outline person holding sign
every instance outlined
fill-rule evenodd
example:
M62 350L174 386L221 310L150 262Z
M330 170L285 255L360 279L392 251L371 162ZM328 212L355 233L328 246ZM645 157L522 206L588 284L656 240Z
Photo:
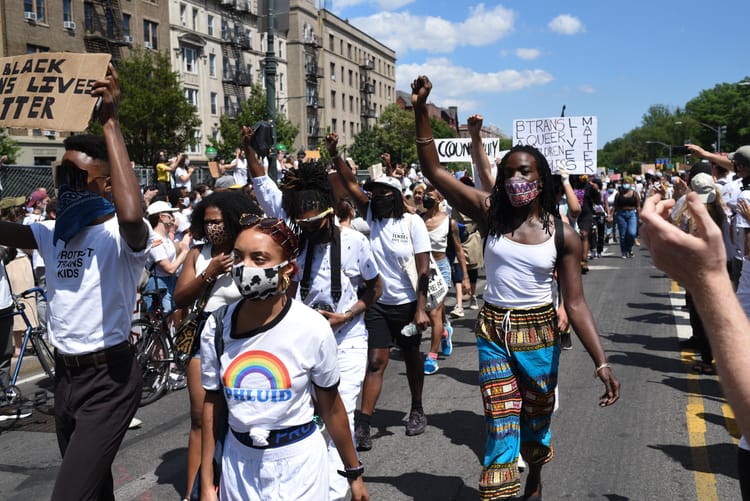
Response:
M37 222L27 226L0 222L0 243L14 247L37 249L51 272L46 275L48 294L48 334L56 352L55 423L62 458L51 500L114 500L111 465L138 405L141 391L141 373L128 342L137 284L145 263L150 237L148 225L144 220L138 181L132 169L118 119L120 84L115 68L110 63L108 75L92 84L91 97L99 99L98 117L104 136L74 135L65 140L66 151L57 170L56 183L59 188L57 220Z
M572 324L595 365L594 376L600 379L606 389L598 404L603 407L613 404L619 399L619 385L606 358L593 318L584 297L580 271L581 240L572 228L560 221L548 161L534 146L522 145L513 147L500 163L494 188L490 194L465 185L440 166L426 106L432 85L427 77L421 76L412 83L412 103L415 115L417 152L424 174L439 191L444 194L453 208L477 221L483 233L487 235L484 256L487 275L487 288L475 330L479 355L479 374L487 427L487 439L479 488L480 499L508 499L520 492L520 477L517 464L519 450L530 467L523 499L542 500L541 467L552 459L550 424L554 404L560 346L556 315L552 299L553 275L557 269L567 312Z

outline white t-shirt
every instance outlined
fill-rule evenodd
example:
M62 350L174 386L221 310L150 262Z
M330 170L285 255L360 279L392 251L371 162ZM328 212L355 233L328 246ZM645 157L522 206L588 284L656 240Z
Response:
M358 301L357 292L357 287L362 280L371 280L378 275L377 267L370 248L370 244L365 236L343 226L340 230L341 242L341 281L342 293L334 311L338 313L344 313L348 310ZM332 286L330 254L330 242L316 245L312 261L312 267L310 290L304 301L301 296L301 283L304 274L307 252L307 246L303 249L296 261L299 267L299 272L293 277L294 281L300 283L297 289L297 299L310 306L320 302L334 306L331 290ZM334 333L338 343L347 338L366 337L367 333L364 323L364 315L361 314L351 320L339 326Z
M370 228L370 241L373 255L382 280L382 294L377 302L387 305L398 305L410 303L416 300L416 293L406 272L403 268L404 263L413 255L425 252L430 252L431 246L429 236L423 220L418 216L406 212L403 218L372 219L371 209L367 210L367 222Z
M266 175L258 177L253 177L252 182L258 203L261 208L268 217L274 217L286 219L286 215L282 207L282 193L276 184Z
M157 277L169 277L173 275L162 269L158 264L163 260L171 262L176 258L176 248L173 241L169 238L154 233L156 240L161 240L161 243L155 246L149 248L148 254L145 266L149 270L153 268L153 275Z
M0 309L4 309L10 307L12 304L12 297L6 270L5 265L0 259Z
M243 159L237 158L233 173L233 176L236 184L246 185L248 181L248 176L247 159Z
M52 345L64 354L82 354L96 351L116 345L128 339L132 314L136 299L136 287L142 272L151 242L151 236L144 250L135 253L120 235L118 220L114 217L100 224L85 227L66 245L61 239L53 246L53 236L55 221L44 221L30 226L37 244L38 249L46 264L46 280L48 291L48 332Z
M251 428L269 430L281 429L306 423L314 417L313 383L322 388L330 388L337 385L340 378L339 374L336 342L328 322L317 312L295 300L289 300L281 314L268 325L249 333L234 333L232 329L236 308L241 302L230 305L223 319L224 350L219 361L216 355L214 336L216 328L215 317L209 317L201 334L201 354L202 386L209 391L223 390L228 407L230 427L239 432L249 432Z
M185 187L188 192L192 191L192 184L187 168L181 166L176 168L173 178L174 178L174 184L176 188L180 188ZM180 177L187 176L189 177L186 181L182 181Z
M204 310L207 312L212 312L224 305L234 303L242 298L241 294L233 280L230 273L221 273L217 278L211 290L211 294ZM195 262L195 273L197 277L200 273L206 270L212 258L212 247L210 243L206 243L201 248Z

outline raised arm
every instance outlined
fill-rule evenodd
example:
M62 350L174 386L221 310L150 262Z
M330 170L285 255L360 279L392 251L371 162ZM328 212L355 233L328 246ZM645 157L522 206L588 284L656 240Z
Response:
M338 136L336 133L329 133L325 138L326 149L333 160L333 164L341 179L343 185L350 197L354 200L358 207L359 212L363 215L367 214L369 199L360 189L355 175L343 159L339 156L337 148Z
M488 193L492 192L495 182L491 172L491 164L483 145L481 134L481 130L483 123L483 116L478 114L468 117L467 124L471 140L471 156L474 164L477 177L481 186L482 190Z
M260 206L268 217L278 217L285 218L286 216L282 208L282 202L283 196L281 190L278 186L275 181L267 177L265 170L251 144L253 131L250 127L243 126L241 130L241 146L245 154L248 168L255 192L256 197Z
M118 116L120 96L120 85L118 75L113 65L109 63L109 73L104 79L94 82L91 93L92 97L101 98L99 117L108 151L110 170L110 183L121 235L131 249L138 251L146 248L149 232L143 217L140 188L134 171L131 167L128 153L120 127Z
M426 107L427 101L432 85L427 76L420 76L412 84L412 103L415 115L417 151L422 171L430 181L446 198L453 207L481 224L486 221L487 201L487 193L468 186L460 182L449 172L441 167Z
M581 212L581 206L570 182L569 173L566 169L560 169L559 174L561 175L564 194L566 198L566 202L568 207L568 214L570 218L577 219Z
M698 145L694 144L687 144L686 146L690 154L709 161L718 165L729 171L734 171L734 166L732 161L728 157L715 153L708 152Z

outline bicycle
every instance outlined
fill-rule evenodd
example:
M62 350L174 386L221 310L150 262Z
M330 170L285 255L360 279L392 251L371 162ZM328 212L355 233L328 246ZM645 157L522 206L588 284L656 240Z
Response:
M20 370L30 342L42 368L49 378L54 378L55 372L54 354L45 341L44 338L46 330L42 327L33 327L25 311L25 305L19 300L32 296L40 295L46 300L44 289L34 287L20 293L12 295L13 305L13 312L3 315L3 319L10 316L20 316L26 326L23 337L18 358L7 387L0 377L0 401L5 405L15 405L20 403L23 399L21 391L17 384Z
M159 399L170 387L170 376L172 364L177 375L184 375L190 358L189 354L181 353L176 348L172 333L161 305L162 298L167 291L163 287L151 290L143 291L137 305L137 309L140 313L140 317L132 321L129 340L141 368L143 381L140 403L141 406L147 405ZM152 305L150 309L144 309L146 296L152 299Z

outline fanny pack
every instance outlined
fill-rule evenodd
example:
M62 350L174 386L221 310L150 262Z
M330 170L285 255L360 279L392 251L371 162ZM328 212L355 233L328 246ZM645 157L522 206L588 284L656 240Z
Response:
M267 438L267 445L260 445L254 444L249 432L239 432L233 429L231 430L236 439L244 445L256 449L266 449L279 447L295 443L304 439L313 434L317 427L314 420L304 424L278 430L271 430Z

